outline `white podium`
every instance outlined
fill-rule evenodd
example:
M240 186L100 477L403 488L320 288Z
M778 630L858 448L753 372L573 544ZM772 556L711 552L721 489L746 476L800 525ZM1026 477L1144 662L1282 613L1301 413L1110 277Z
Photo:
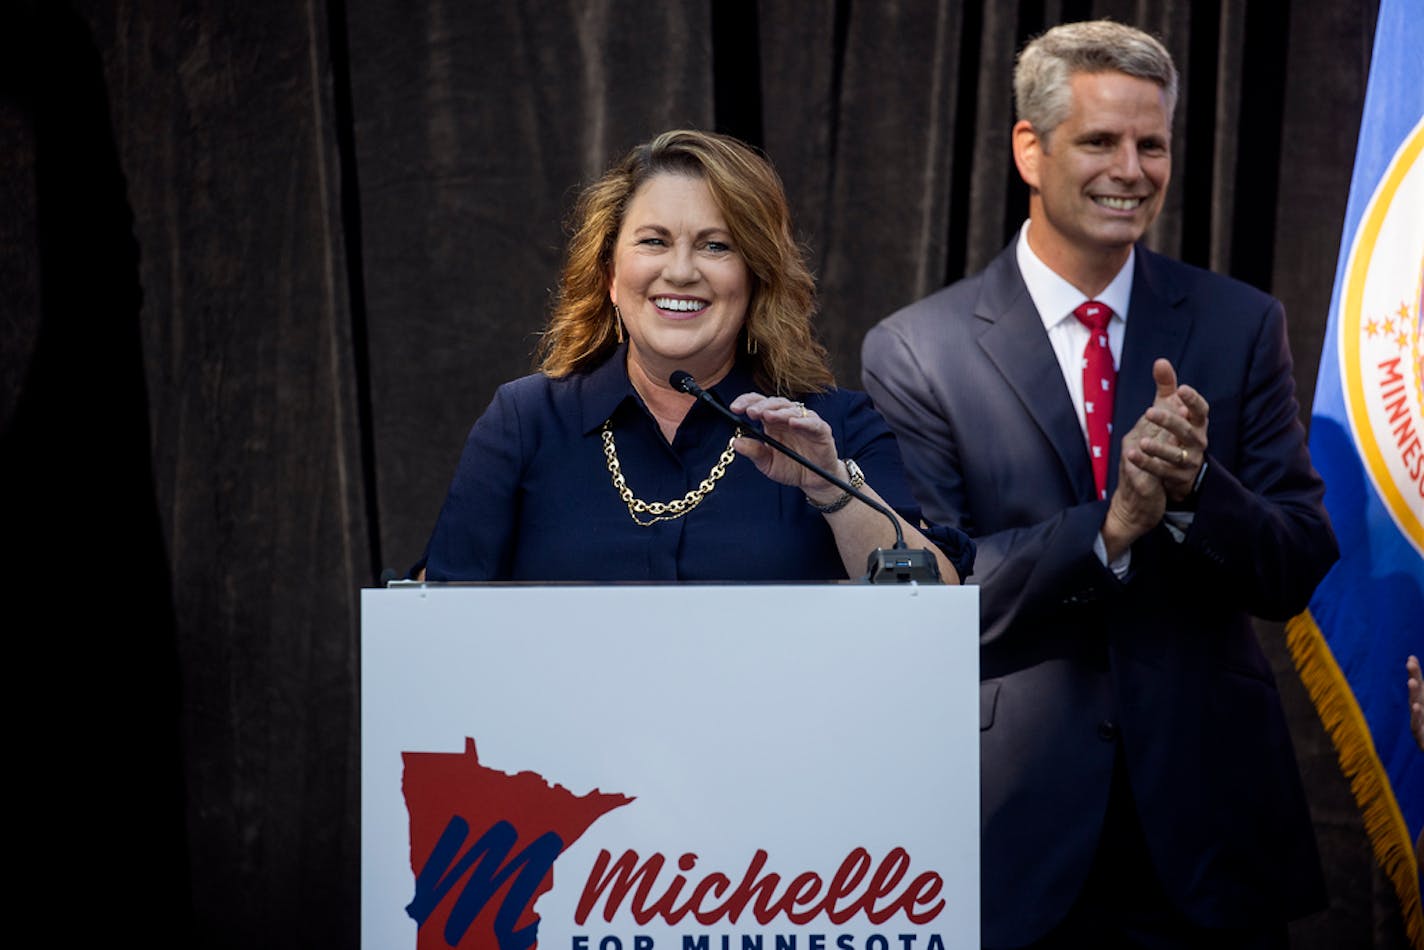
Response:
M974 587L836 585L438 585L362 591L362 946L370 950L458 948L570 950L934 950L979 947L978 756L978 595Z

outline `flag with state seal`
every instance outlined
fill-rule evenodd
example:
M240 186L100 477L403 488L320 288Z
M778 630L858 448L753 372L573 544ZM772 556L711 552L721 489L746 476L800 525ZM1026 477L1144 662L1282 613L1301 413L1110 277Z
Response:
M1316 591L1307 611L1287 625L1294 660L1336 747L1378 859L1398 894L1411 944L1424 950L1419 854L1424 828L1424 754L1411 731L1406 666L1408 655L1424 656L1424 332L1424 59L1424 0L1381 0L1364 107L1310 429L1311 456L1326 481L1326 502L1341 547L1341 558Z

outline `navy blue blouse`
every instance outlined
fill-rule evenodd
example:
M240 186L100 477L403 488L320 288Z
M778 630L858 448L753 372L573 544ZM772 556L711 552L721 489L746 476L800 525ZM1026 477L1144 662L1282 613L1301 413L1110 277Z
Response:
M503 385L472 429L425 554L428 581L501 580L584 581L830 580L847 578L829 525L797 489L771 481L739 454L699 505L683 517L646 526L635 523L611 480L599 428L609 419L622 473L634 496L647 502L678 500L706 478L731 437L732 425L700 402L692 406L670 446L628 379L622 348L593 372L555 380L538 373ZM912 525L922 517L908 487L894 436L863 393L834 390L803 400L832 426L840 458L855 458L870 485ZM963 578L971 571L974 547L967 537L951 528L926 531L945 551ZM757 388L745 366L737 365L712 391L725 403Z

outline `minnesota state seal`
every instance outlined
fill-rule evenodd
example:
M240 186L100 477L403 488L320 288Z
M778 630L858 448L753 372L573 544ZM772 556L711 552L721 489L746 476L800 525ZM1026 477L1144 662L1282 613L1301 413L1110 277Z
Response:
M1351 245L1338 313L1340 374L1350 428L1374 488L1403 535L1424 555L1424 347L1421 320L1424 308L1424 124L1422 119L1402 141L1371 197Z

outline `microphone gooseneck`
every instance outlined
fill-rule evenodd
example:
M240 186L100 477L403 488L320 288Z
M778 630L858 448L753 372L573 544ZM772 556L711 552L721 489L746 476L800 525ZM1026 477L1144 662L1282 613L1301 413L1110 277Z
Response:
M679 369L669 375L669 384L677 390L691 395L740 428L745 436L765 444L801 465L886 517L892 526L896 540L891 550L877 549L870 554L866 579L873 583L916 582L942 583L937 564L928 550L907 548L899 520L888 507L865 494L756 427L750 420L731 411L712 394L703 389L689 372Z

